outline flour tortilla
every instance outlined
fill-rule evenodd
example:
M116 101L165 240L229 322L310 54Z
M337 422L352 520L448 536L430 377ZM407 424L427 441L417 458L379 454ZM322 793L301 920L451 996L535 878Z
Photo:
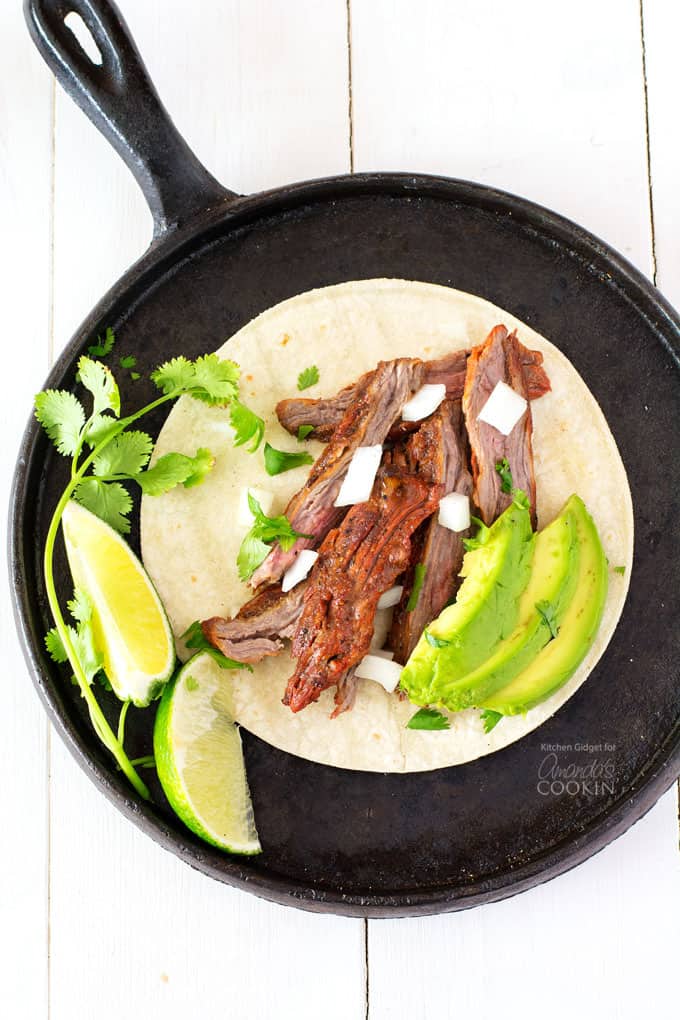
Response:
M303 396L331 395L382 360L411 355L430 359L481 343L498 322L517 329L522 344L541 351L553 391L532 404L539 528L550 522L573 491L583 498L596 523L610 564L626 566L624 576L610 569L609 592L600 629L589 653L571 680L548 700L523 716L504 718L487 736L475 709L451 714L449 731L429 732L407 730L406 723L416 708L369 680L360 681L355 708L332 721L333 690L325 691L319 701L296 715L280 703L293 663L287 651L256 665L252 674L242 670L221 674L233 682L234 716L248 730L277 747L310 760L338 767L381 772L422 771L469 762L518 740L552 716L583 683L606 648L623 609L633 558L633 512L625 469L601 409L574 367L554 345L505 311L476 296L440 286L390 279L351 282L305 293L274 306L243 327L218 352L241 364L243 400L266 421L266 436L273 446L289 451L303 448L279 425L274 409L278 400L297 395L297 374L311 363L319 367L319 382ZM143 499L141 520L143 560L163 600L175 634L180 636L193 621L217 615L231 617L253 593L237 577L236 555L248 525L238 523L239 503L246 488L261 489L273 495L272 514L283 513L289 498L302 486L309 468L302 467L271 478L264 471L261 451L254 455L233 446L227 411L183 397L171 411L157 442L154 458L173 450L192 455L198 447L208 447L217 458L214 469L202 486ZM323 448L318 442L304 444L316 458ZM178 644L181 658L188 652Z

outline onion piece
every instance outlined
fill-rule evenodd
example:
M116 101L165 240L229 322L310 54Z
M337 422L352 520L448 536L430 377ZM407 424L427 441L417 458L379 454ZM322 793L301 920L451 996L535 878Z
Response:
M344 479L334 505L338 507L353 505L364 502L370 499L372 489L382 456L382 445L378 445L357 448L350 462Z
M438 521L440 525L454 532L461 532L470 527L471 520L470 515L470 504L469 497L462 493L452 492L441 499L439 504Z
M389 589L382 594L377 604L377 609L380 610L390 608L398 604L401 598L404 589L403 585L398 585Z
M248 503L248 491L256 499L265 515L269 516L271 512L274 500L274 496L272 492L252 487L245 487L240 490L237 516L238 524L247 528L251 527L253 523L253 518Z
M423 384L403 407L401 415L403 421L418 421L431 415L439 406L446 397L446 386L442 384Z
M307 577L314 564L318 558L319 553L313 550L305 549L300 551L291 566L285 571L282 581L282 590L285 594Z
M359 678L372 680L380 684L388 693L392 693L397 687L403 668L400 664L389 660L383 656L373 653L365 656L357 666L354 674Z
M393 608L383 610L376 610L373 623L374 628L369 650L372 653L378 649L382 649L386 641L391 627L393 615Z
M486 423L495 428L504 435L509 435L528 407L527 401L504 382L499 380L478 415L478 420Z

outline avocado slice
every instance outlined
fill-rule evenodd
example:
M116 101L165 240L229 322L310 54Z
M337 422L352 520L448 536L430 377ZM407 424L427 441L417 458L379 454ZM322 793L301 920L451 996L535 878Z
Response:
M574 594L563 616L558 636L544 647L527 667L510 683L485 700L480 707L492 709L504 715L523 714L549 697L571 677L591 647L602 617L608 586L607 562L596 527L583 502L578 496L572 496L568 503L574 513L579 551L577 578Z
M437 690L439 702L454 711L480 705L487 698L506 685L529 665L541 649L547 645L560 625L574 594L577 579L579 551L575 514L569 500L555 520L536 536L530 579L519 601L518 623L511 635L500 643L492 654L470 673L458 679L452 679L447 675L445 662L440 658L435 666L433 686Z
M519 597L528 583L534 546L528 503L519 500L512 503L490 528L481 526L477 539L478 545L465 554L461 574L464 578L455 603L445 608L440 615L424 632L401 674L401 687L414 704L425 705L441 701L434 677L440 663L443 675L452 680L471 672L492 653L498 643L511 634L517 624Z

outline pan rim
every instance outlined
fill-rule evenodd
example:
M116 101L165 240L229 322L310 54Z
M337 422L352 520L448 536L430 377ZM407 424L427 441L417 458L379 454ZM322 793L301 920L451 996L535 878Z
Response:
M23 436L11 491L8 536L9 577L14 614L25 661L47 714L81 768L114 806L161 846L210 877L283 904L313 911L364 917L411 916L451 911L506 898L564 873L594 855L646 813L680 773L680 728L677 724L630 787L579 835L552 847L520 867L478 880L473 886L447 885L394 893L351 893L308 886L273 873L252 872L241 866L240 859L221 855L180 836L93 756L69 719L51 675L42 669L30 624L31 608L23 563L23 512L26 483L31 478L39 426L31 416ZM517 195L472 182L433 175L394 173L340 175L294 184L230 201L206 211L185 225L160 236L105 294L74 333L49 373L47 385L61 378L102 317L116 306L129 307L153 286L156 277L174 265L202 238L205 244L248 223L307 204L382 193L397 198L431 197L484 208L494 214L509 216L550 243L557 242L599 276L606 285L616 287L646 321L673 360L680 368L680 316L638 269L598 237L564 217Z

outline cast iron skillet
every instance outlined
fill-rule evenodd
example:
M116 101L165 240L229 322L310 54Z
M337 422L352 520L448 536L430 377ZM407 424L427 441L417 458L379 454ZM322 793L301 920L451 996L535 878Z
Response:
M384 174L337 176L242 198L220 186L191 153L163 109L119 13L107 0L26 0L26 13L33 40L62 85L117 149L138 180L154 216L154 239L146 255L107 293L74 336L49 375L47 385L73 387L75 360L107 325L115 328L118 354L135 353L143 374L171 355L208 352L266 307L311 288L359 278L399 277L448 285L481 295L514 314L554 341L583 375L604 409L628 470L636 511L635 566L624 616L602 661L584 686L553 719L511 747L471 764L423 774L387 776L326 768L276 750L246 732L244 752L264 854L256 859L231 858L199 842L176 821L156 786L154 804L141 803L114 767L94 735L77 692L45 655L42 636L50 624L39 564L46 529L67 468L32 420L26 431L16 471L11 510L10 557L17 623L29 666L50 717L81 766L109 799L157 842L213 878L310 910L365 916L423 914L464 908L520 892L573 867L606 845L649 809L680 771L680 631L680 482L680 319L649 282L609 247L573 223L520 198L472 183L436 177ZM103 66L92 65L62 21L71 9L80 13L102 51ZM149 753L153 710L133 714L132 753ZM145 404L152 387L142 382L123 386L125 407ZM569 785L555 770L582 769ZM61 559L62 597L67 595L66 569Z

